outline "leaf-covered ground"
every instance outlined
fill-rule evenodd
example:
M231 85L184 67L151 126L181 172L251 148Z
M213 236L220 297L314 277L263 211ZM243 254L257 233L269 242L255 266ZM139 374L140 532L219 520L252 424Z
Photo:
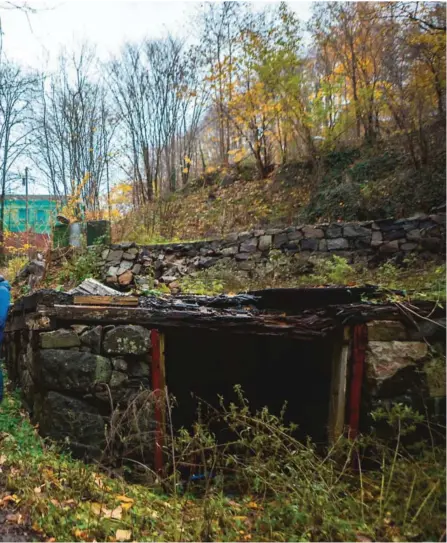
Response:
M241 477L251 490L231 495L211 485L186 492L178 485L168 494L154 484L139 485L126 482L121 473L108 473L96 466L74 460L60 449L41 439L20 407L18 393L8 394L0 408L0 540L11 541L334 541L445 541L445 449L426 444L411 456L401 445L380 448L378 468L351 472L353 443L344 441L321 458L310 444L305 445L293 440L279 420L264 411L250 416L245 403L241 410L231 406L224 414L249 456L237 458L224 454L219 458L227 466L239 467ZM398 405L392 413L383 415L402 434L414 425L414 415L408 408ZM210 447L209 434L197 431L191 444L201 440ZM380 446L378 441L364 441L368 448Z
M234 501L229 497L211 496L207 502L205 511L203 501L184 495L170 495L135 484L129 484L120 476L108 477L97 467L74 460L59 449L41 439L20 406L18 393L7 395L0 407L0 541L165 541L230 540L250 541L254 520L264 508L249 496ZM265 523L265 533L258 532L256 540L285 539L280 533L274 535Z

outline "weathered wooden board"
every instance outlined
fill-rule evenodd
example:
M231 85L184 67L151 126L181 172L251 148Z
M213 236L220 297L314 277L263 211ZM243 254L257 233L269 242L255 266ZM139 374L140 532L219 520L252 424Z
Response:
M138 306L139 297L127 296L95 296L97 295L89 296L75 296L73 301L74 305L78 305L107 306L111 305L122 306L127 306L134 307Z
M236 333L247 333L265 335L275 335L293 337L305 340L310 340L323 337L334 329L336 324L332 318L320 318L313 315L298 317L267 315L254 315L248 312L238 311L214 311L210 309L200 308L196 310L177 310L173 309L163 310L128 307L59 305L52 307L38 306L38 314L58 321L116 323L122 324L131 323L165 328L176 327L188 327L226 331Z

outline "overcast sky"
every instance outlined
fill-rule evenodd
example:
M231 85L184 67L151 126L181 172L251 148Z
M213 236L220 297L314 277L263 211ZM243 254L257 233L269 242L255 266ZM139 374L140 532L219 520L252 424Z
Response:
M98 55L103 59L110 53L116 53L126 40L138 40L144 37L158 38L169 33L185 38L194 32L193 16L201 2L193 1L150 1L70 0L66 1L48 0L44 1L33 0L28 3L38 11L27 16L16 10L1 10L0 14L4 37L3 46L8 58L16 60L22 64L37 69L53 68L60 47L65 46L70 49L85 40L96 44ZM288 2L302 20L309 19L311 2ZM253 2L255 9L261 9L269 2Z
M178 37L188 38L197 34L197 28L194 24L194 15L200 5L198 1L153 1L67 0L29 0L29 5L37 11L27 15L18 10L1 9L5 4L0 0L0 17L3 34L3 51L10 60L14 60L31 69L48 71L56 68L59 51L63 47L74 51L84 40L96 45L96 52L101 59L106 59L109 54L117 53L125 41L137 41L145 37L160 38L170 33ZM33 176L38 174L26 158L17 160L14 170L22 173L26 165L31 166L29 190L31 194L46 193L46 188ZM305 21L310 17L311 2L288 2L299 18ZM254 10L259 10L274 2L252 2ZM16 193L25 193L21 183L14 183L10 190Z

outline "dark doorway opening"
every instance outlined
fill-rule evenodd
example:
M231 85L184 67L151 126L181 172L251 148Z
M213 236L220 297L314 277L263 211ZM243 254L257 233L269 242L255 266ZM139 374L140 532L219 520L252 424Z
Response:
M272 413L278 415L287 400L286 421L298 424L297 438L304 439L309 436L317 443L326 443L327 439L333 341L329 339L302 341L274 336L242 335L200 330L183 329L166 331L165 336L166 381L169 392L175 396L177 404L173 411L173 424L175 428L190 427L197 417L198 397L214 406L218 406L218 395L222 395L227 403L236 400L234 385L240 384L253 410L267 406Z

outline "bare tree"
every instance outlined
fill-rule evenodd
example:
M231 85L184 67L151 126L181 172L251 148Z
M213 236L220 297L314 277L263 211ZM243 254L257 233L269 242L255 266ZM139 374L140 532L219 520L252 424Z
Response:
M29 136L32 130L29 116L31 103L34 98L37 78L31 74L24 73L21 68L7 61L0 61L0 173L1 191L0 214L0 243L3 248L4 234L4 204L8 175L19 158L26 150L30 142Z
M170 38L164 40L154 41L147 40L138 46L129 44L125 46L120 57L111 62L108 68L111 81L111 87L119 113L122 118L126 136L128 173L134 181L134 189L135 203L144 203L152 200L163 193L174 190L187 182L194 145L197 137L199 123L206 101L206 94L199 72L199 58L195 49L186 50L181 42Z
M100 204L100 196L104 181L109 184L109 174L112 142L119 119L112 111L105 86L100 83L99 75L96 71L94 52L84 45L78 54L69 58L65 55L61 56L58 72L43 79L39 99L34 112L35 134L33 155L36 166L44 177L51 191L65 199L76 196L81 200L86 210L94 213L98 212ZM77 206L77 215L81 207Z

